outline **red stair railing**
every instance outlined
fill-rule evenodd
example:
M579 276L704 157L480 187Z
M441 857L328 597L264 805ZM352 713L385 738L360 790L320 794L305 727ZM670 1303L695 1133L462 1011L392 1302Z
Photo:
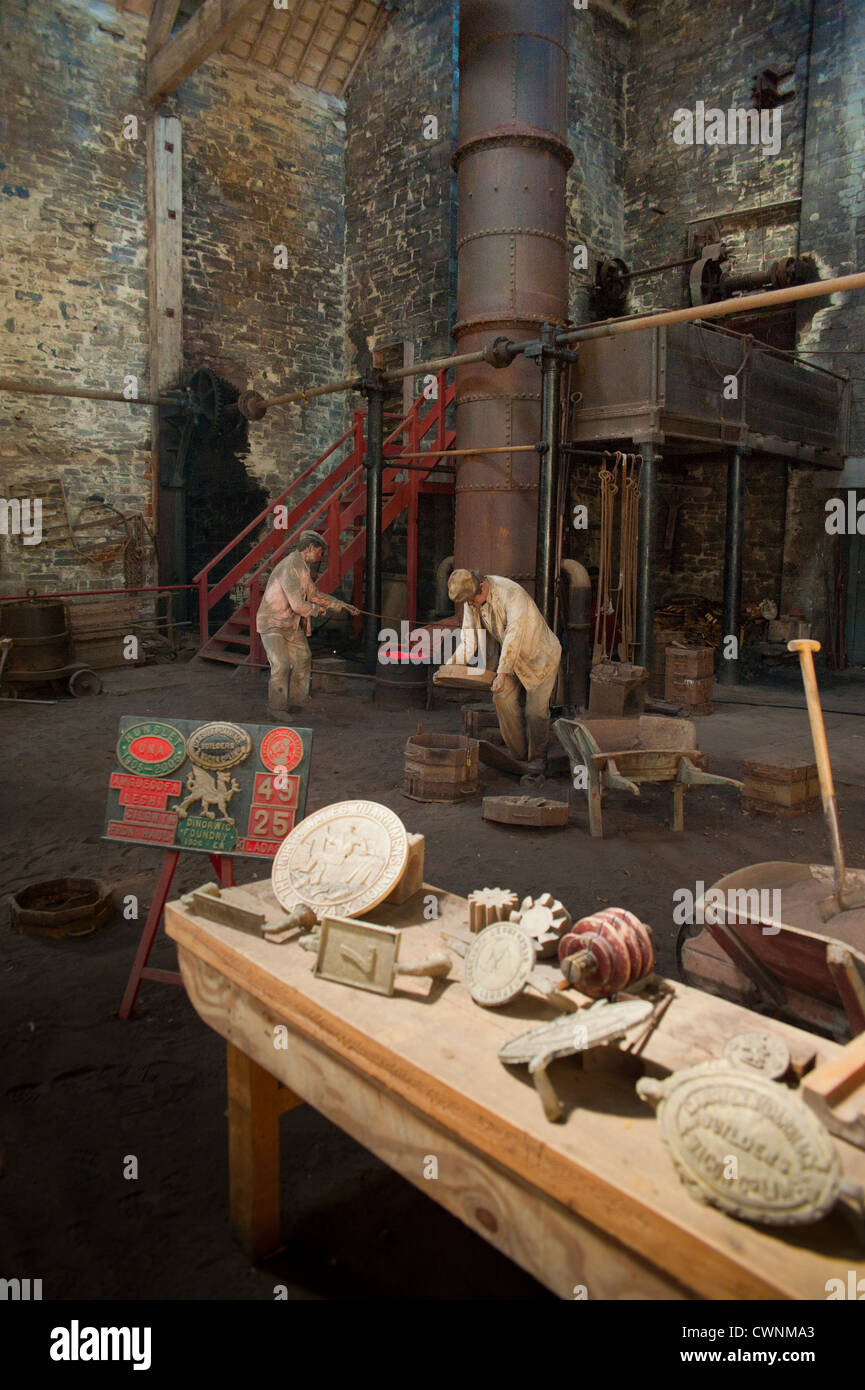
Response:
M365 552L365 528L357 525L365 510L365 411L355 409L352 426L274 500L195 576L199 597L199 615L202 649L210 641L209 620L211 609L225 594L242 582L249 587L250 665L266 664L254 623L269 570L289 551L304 530L316 529L323 533L328 545L328 567L317 586L327 593L336 588L350 568L354 570L354 601L360 603L362 558ZM383 494L382 531L404 511L408 510L407 617L415 622L417 606L418 498L422 491L452 490L450 486L426 482L453 438L446 426L446 412L454 397L454 388L446 386L445 371L437 376L437 396L423 416L420 409L428 400L422 394L384 440ZM208 577L217 565L268 520L334 453L351 441L348 455L300 501L288 511L280 528L272 524L265 535L211 588ZM435 437L429 448L429 467L420 459L405 460L413 465L402 482L396 482L401 469L399 462L404 453L419 453L421 442L435 426ZM345 548L340 549L345 532L351 533ZM401 435L403 444L393 443Z

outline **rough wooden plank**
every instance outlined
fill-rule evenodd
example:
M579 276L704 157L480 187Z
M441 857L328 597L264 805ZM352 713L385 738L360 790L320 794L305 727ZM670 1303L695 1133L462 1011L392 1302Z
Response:
M633 1078L613 1071L581 1072L571 1061L554 1062L556 1087L568 1115L562 1126L548 1125L527 1076L504 1069L496 1056L500 1044L550 1016L544 1002L524 996L504 1012L479 1010L457 985L463 962L455 960L451 981L437 981L422 995L399 988L390 1000L311 977L312 957L293 945L279 947L191 917L175 902L166 909L166 928L183 950L209 966L210 990L247 993L288 1026L294 1045L314 1048L328 1068L344 1067L447 1134L449 1139L607 1235L700 1296L712 1298L820 1298L839 1260L854 1260L844 1222L836 1216L791 1238L741 1223L689 1200L678 1180L651 1114L634 1095ZM424 885L423 894L437 891L439 922L421 925L424 897L373 914L376 921L404 928L400 958L407 960L440 945L437 928L466 929L466 901ZM753 1028L764 1023L718 999L699 994L698 1003L737 1032L743 1015ZM839 1143L843 1168L855 1181L865 1179L865 1154ZM267 884L248 886L268 915L279 916ZM246 1034L228 1010L228 1037L246 1048ZM824 1056L832 1057L834 1044L818 1041ZM285 1078L303 1095L303 1086Z
M248 17L261 12L268 4L270 0L205 0L204 4L186 23L149 61L147 67L147 97L154 105L175 90L209 56L222 46Z

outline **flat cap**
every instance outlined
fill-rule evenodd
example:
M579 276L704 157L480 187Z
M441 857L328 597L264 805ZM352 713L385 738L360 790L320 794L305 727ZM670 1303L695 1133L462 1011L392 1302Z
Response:
M448 580L448 595L455 603L464 602L473 597L479 592L480 586L474 572L463 568L453 570Z
M302 551L311 545L326 551L327 549L327 543L319 534L310 530L302 533L298 542L298 549Z

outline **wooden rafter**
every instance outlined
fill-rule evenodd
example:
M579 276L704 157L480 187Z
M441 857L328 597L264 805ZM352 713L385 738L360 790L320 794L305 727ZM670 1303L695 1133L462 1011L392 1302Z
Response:
M320 90L327 79L331 68L339 55L339 49L348 31L350 26L360 9L362 0L352 0L341 27L336 37L324 66L316 81L316 89Z
M286 21L284 33L278 45L274 57L268 66L278 69L285 50L294 32L297 20L306 0L296 0L293 11Z
M298 80L302 80L302 74L308 57L319 36L325 20L328 16L329 8L328 4L321 4L318 18L311 31L297 64L296 71Z
M147 40L147 55L148 61L168 42L180 5L180 0L155 0L150 16Z
M261 10L263 0L206 0L202 6L174 36L170 38L148 62L147 79L147 93L149 101L156 103L172 92L209 56L221 47L245 20Z
M341 86L340 95L344 95L360 63L390 18L390 12L386 11L383 4L378 4L366 37L359 46L357 53Z

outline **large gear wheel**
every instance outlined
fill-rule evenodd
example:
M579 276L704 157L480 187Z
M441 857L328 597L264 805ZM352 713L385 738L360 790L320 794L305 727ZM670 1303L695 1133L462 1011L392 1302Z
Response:
M204 367L196 370L192 375L186 387L187 399L198 423L203 421L214 427L218 427L222 421L223 405L223 390L218 377L210 368Z

